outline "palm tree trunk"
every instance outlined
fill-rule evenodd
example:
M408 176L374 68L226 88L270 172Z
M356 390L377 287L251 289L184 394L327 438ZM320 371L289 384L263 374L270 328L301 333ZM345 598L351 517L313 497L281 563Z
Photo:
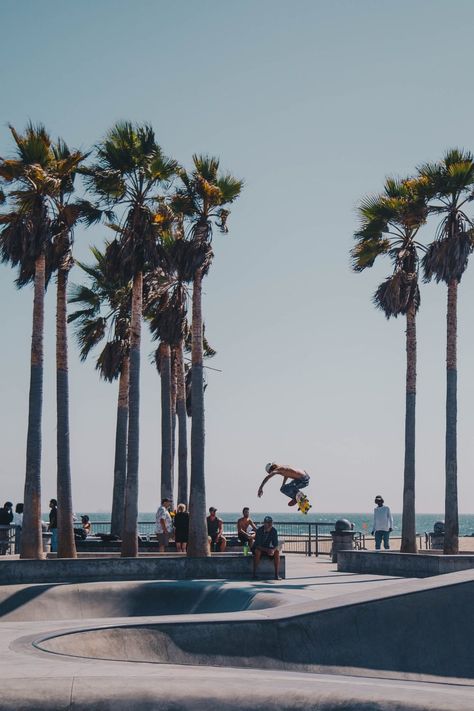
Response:
M416 536L415 497L415 436L416 382L416 362L417 352L416 329L416 308L413 302L409 307L406 317L406 351L407 355L406 378L406 403L405 426L405 453L402 523L401 552L408 553L417 553Z
M204 557L210 555L208 540L206 518L205 471L205 430L204 407L203 358L202 296L202 272L199 268L195 273L193 289L192 314L192 416L191 439L191 471L189 535L188 556L195 557Z
M183 342L181 341L176 350L177 391L176 406L176 411L178 423L178 503L183 503L187 505L188 501L187 441L187 424L186 401L186 394L183 349Z
M176 444L176 419L177 384L176 361L176 346L173 346L171 350L171 483L171 489L174 493L175 481L175 466Z
M127 472L125 494L124 521L121 552L121 557L138 557L138 472L139 466L139 409L140 387L140 355L143 288L143 272L138 272L133 278L130 335L130 358L129 391L128 449L127 454Z
M159 348L160 358L161 400L161 435L162 439L161 448L161 499L167 498L172 500L173 494L171 475L172 461L172 427L171 404L171 352L170 345L166 343L161 343Z
M457 554L459 529L458 514L457 471L457 296L458 280L452 279L448 285L447 322L447 384L446 407L446 458L445 462L446 470L445 495L445 525L444 554Z
M123 529L125 497L127 454L128 403L129 379L129 356L127 355L123 361L119 379L115 447L114 475L112 509L111 522L111 533L116 536L121 537Z
M67 341L67 301L66 296L68 275L69 269L59 268L57 279L56 347L57 383L57 461L58 545L57 554L58 558L77 558L74 533L70 457L69 420L68 352Z
M28 422L26 457L26 471L24 493L24 510L20 558L42 558L41 501L41 434L43 383L43 340L44 318L45 270L45 256L43 252L36 260L35 267L33 315Z

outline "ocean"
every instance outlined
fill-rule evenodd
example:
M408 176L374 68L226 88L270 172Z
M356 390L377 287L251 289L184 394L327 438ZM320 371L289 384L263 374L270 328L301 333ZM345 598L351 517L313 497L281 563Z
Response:
M355 530L365 533L370 533L372 526L372 513L312 513L305 515L295 512L264 512L251 512L251 517L257 522L262 521L265 515L271 515L275 522L311 523L318 522L332 523L341 518L347 519L354 524ZM433 523L444 520L443 514L437 513L417 514L416 519L416 532L422 534L433 530ZM461 536L474 535L474 514L459 514L459 532ZM88 514L92 522L109 522L111 517L109 512L92 513L87 511L80 511L75 515ZM218 511L218 516L226 522L236 521L241 516L241 512L232 512ZM139 517L139 522L155 522L155 512L140 512ZM394 525L394 535L401 534L401 513L393 513ZM43 519L47 521L47 514L43 514Z

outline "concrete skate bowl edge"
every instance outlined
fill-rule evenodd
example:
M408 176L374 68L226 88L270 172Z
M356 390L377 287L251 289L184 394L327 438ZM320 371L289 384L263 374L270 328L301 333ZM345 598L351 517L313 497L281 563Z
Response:
M274 669L315 672L329 668L382 670L400 674L431 675L474 679L474 617L471 613L474 585L472 581L313 612L285 617L284 608L280 608L272 619L205 621L183 621L114 626L98 629L93 628L45 637L34 642L38 649L55 654L100 659L143 662Z

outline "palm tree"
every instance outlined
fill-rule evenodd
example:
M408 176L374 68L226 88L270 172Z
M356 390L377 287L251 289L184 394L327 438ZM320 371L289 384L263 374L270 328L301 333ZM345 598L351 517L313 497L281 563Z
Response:
M190 523L188 556L201 557L209 555L209 551L206 521L205 478L205 442L203 359L202 281L209 268L212 260L211 242L213 217L218 219L217 224L223 233L227 232L226 222L229 212L224 206L233 202L239 195L242 189L243 183L230 175L219 174L219 160L212 157L193 155L194 168L189 175L184 169L179 172L182 185L177 191L172 201L172 206L175 212L184 216L191 228L192 240L196 249L196 261L193 284L192 319L192 390L193 412L191 434L191 476L190 499Z
M187 463L186 422L182 422L183 407L185 421L184 384L184 367L183 348L187 327L188 283L192 281L195 249L193 243L185 240L179 229L173 237L163 244L167 271L148 281L146 292L146 306L145 311L153 337L161 343L156 351L155 360L161 379L162 410L161 408L162 438L161 481L161 496L172 499L174 488L174 426L175 414L178 401L177 392L180 391L179 410L179 426L180 432L178 452L179 464L178 476L179 484L178 490L180 503L187 500Z
M67 330L67 285L69 272L73 265L72 248L74 227L80 221L90 224L100 219L100 213L84 200L71 201L74 190L75 176L82 162L87 156L79 151L71 151L63 140L59 140L52 148L55 160L54 171L60 181L58 194L54 200L54 210L53 233L51 257L53 267L57 272L56 344L57 420L57 490L58 512L58 544L57 555L61 558L76 558L76 551L74 533L70 456L69 421L69 392Z
M447 354L446 365L447 369L445 463L446 479L445 484L445 525L444 554L457 554L459 530L457 480L457 298L458 286L468 263L468 259L473 247L472 233L473 223L465 211L466 203L474 198L474 157L470 152L460 149L450 149L439 163L422 165L418 172L429 184L433 200L430 206L430 212L442 217L437 229L436 238L429 246L423 260L424 278L429 282L433 277L438 283L443 280L447 285Z
M52 237L51 198L58 195L60 182L54 175L54 157L51 139L44 126L30 123L23 134L19 134L11 125L10 129L15 143L16 156L12 159L0 159L0 178L13 188L7 196L10 211L1 216L0 250L2 261L20 267L16 284L20 287L33 280L34 284L33 318L27 442L23 525L21 558L42 558L41 511L41 430L42 418L44 299L47 277L46 253Z
M128 431L127 472L124 522L122 540L122 557L138 556L137 524L138 512L139 424L139 394L141 327L143 304L143 275L159 266L160 254L158 247L159 224L154 221L158 186L167 185L177 170L176 162L165 157L161 148L156 141L153 129L148 125L134 125L129 122L121 122L114 125L105 138L96 148L96 162L88 171L89 186L95 191L100 201L111 206L120 206L124 213L120 228L118 241L109 246L107 253L111 270L133 281L130 332L129 408Z
M358 272L372 266L379 255L389 255L394 265L393 273L377 288L374 297L375 306L383 311L387 318L404 315L406 319L406 391L404 476L401 551L415 553L417 549L416 542L415 497L415 427L416 389L416 316L420 303L418 280L419 250L421 246L416 239L420 227L426 222L427 204L424 181L387 179L382 195L366 197L359 206L361 228L355 235L357 244L352 251L353 269Z
M94 264L88 265L79 262L75 262L89 278L89 286L74 285L70 293L69 302L77 304L81 307L69 316L69 322L75 322L76 334L80 349L81 360L85 360L91 352L107 335L108 339L97 360L96 368L103 379L109 382L119 379L116 427L111 529L111 534L122 537L125 497L127 446L128 412L129 362L131 284L112 277L107 266L105 253L92 246L91 251L95 260Z

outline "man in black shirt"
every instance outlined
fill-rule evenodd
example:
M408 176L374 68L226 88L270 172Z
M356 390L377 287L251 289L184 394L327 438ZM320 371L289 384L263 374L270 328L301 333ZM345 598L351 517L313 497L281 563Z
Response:
M278 546L279 545L277 532L273 525L273 520L271 516L265 516L263 525L257 529L254 546L252 550L254 556L253 561L253 578L257 577L256 573L262 554L274 559L275 580L281 579L279 575L280 552Z
M49 517L49 525L48 530L52 533L51 542L51 552L57 552L57 546L58 542L57 538L58 534L57 527L57 499L51 499L49 503L50 510Z

